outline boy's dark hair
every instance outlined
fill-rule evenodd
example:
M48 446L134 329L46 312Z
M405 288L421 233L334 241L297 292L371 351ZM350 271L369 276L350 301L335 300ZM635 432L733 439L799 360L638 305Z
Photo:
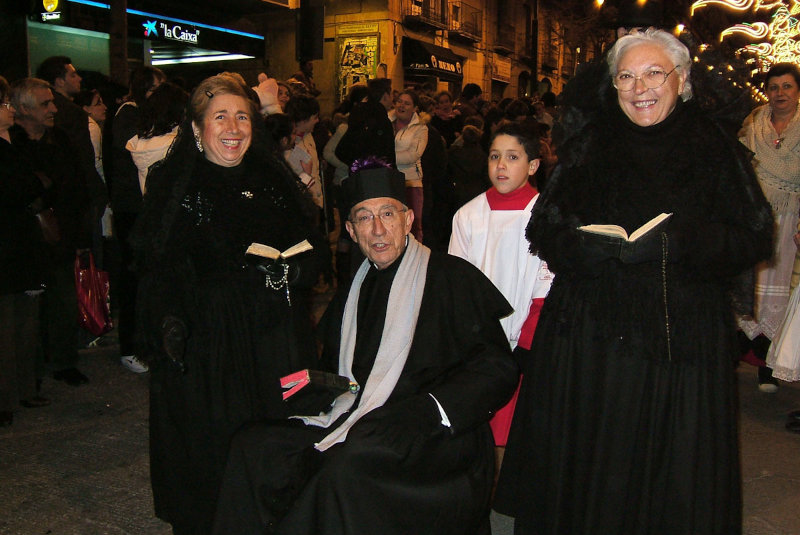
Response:
M530 115L530 108L523 100L515 99L509 103L505 109L504 114L505 118L509 120L514 121L522 116L526 117Z
M470 125L465 125L462 130L461 134L463 141L463 146L468 147L479 146L482 134L481 130L474 126Z
M293 124L289 116L283 113L277 113L266 116L264 120L265 131L267 135L267 139L274 152L277 152L280 147L280 140L286 137L290 137L293 132Z
M473 115L464 119L464 126L474 126L479 130L483 131L485 122L483 117L480 115Z
M469 100L477 96L480 96L483 92L477 84L473 83L468 83L463 87L461 95L464 100Z
M437 104L438 104L441 97L443 96L447 96L452 104L454 100L452 95L449 91L443 90L444 91L439 91L435 96L434 98Z
M81 107L87 106L91 106L95 95L99 95L98 89L87 89L83 90L73 97L73 103Z
M362 102L365 98L369 98L369 90L367 86L363 84L358 84L351 87L347 97L347 100L351 103L351 107L356 104Z
M189 94L177 85L168 82L164 82L158 86L144 103L141 108L137 132L140 138L148 138L166 134L182 122L185 108L189 98Z
M66 56L52 56L45 59L39 66L37 70L37 76L54 86L56 78L64 78L66 75L66 66L72 63L72 60Z
M556 96L553 92L549 91L544 93L541 97L542 102L544 103L545 107L549 107L551 108L556 106L557 102Z
M369 90L365 84L358 84L351 87L345 99L335 108L334 113L349 114L353 107L361 103L364 99L369 97Z
M141 66L133 71L131 74L129 90L129 98L139 106L143 105L147 97L147 93L153 88L157 81L166 81L166 75L158 68L147 66Z
M539 159L539 136L538 129L534 127L530 128L514 122L503 124L492 134L491 139L492 143L496 137L502 135L506 135L514 137L522 146L528 157L529 161L535 159Z
M307 120L314 115L318 115L320 111L320 107L318 101L313 97L306 95L293 95L287 103L284 111L292 121L296 123Z
M390 79L386 78L373 78L366 83L369 91L368 98L369 102L379 102L385 93L391 94L392 88Z

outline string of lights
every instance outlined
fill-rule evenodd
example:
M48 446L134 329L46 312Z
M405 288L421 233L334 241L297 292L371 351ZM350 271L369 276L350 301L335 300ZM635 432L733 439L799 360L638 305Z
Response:
M698 0L692 4L690 11L692 18L698 9L715 7L728 9L736 12L749 13L766 12L769 16L769 22L758 21L754 22L745 21L733 25L720 32L719 42L736 37L747 39L753 42L737 49L736 54L752 67L752 76L768 71L771 65L782 62L787 62L800 64L800 21L797 16L800 12L800 0ZM757 100L766 102L766 97L758 87L747 82L747 86Z

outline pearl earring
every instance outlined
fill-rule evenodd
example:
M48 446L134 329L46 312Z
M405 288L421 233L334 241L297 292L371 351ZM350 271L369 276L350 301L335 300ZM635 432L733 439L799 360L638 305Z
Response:
M195 132L194 135L195 141L199 152L201 153L204 151L202 143L200 138L199 133Z

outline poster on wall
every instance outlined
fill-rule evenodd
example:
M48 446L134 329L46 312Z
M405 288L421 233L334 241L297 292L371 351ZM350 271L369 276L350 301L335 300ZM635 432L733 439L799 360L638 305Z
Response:
M379 34L357 35L339 36L338 41L338 64L337 95L339 103L344 100L352 86L358 84L366 84L367 80L377 77L378 48Z

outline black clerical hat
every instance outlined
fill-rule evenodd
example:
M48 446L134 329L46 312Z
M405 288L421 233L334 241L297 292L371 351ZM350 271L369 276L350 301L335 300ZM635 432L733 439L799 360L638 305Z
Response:
M350 174L343 184L350 208L363 201L374 198L385 197L396 199L402 204L406 205L405 180L404 174L396 169L389 167L377 167L373 168L362 169Z

